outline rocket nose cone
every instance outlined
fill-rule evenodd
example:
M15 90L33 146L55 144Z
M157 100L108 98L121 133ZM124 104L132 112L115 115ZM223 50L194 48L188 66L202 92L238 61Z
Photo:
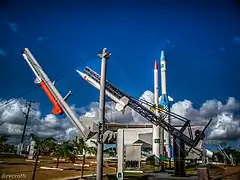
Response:
M165 60L164 51L162 49L161 54L161 60Z
M158 65L157 60L155 60L154 67L154 69L158 69Z
M78 70L76 70L78 74L79 72L80 76L84 77L85 75L85 74Z

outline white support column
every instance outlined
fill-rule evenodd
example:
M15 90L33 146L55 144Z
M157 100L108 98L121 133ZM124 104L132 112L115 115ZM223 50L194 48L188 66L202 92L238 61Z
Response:
M118 129L117 136L117 149L118 161L117 176L118 180L123 180L124 178L123 179L124 163L124 129Z

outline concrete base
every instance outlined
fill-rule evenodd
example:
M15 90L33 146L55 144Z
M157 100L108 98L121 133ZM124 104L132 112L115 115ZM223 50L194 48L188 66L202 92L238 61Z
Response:
M201 180L210 180L209 170L209 166L206 164L200 164L197 170L198 170L198 179Z
M143 179L146 180L144 179L149 180L173 180L171 179L176 180L198 180L198 177L197 176L193 176L179 177L173 176L172 174L166 173L148 173L144 175Z

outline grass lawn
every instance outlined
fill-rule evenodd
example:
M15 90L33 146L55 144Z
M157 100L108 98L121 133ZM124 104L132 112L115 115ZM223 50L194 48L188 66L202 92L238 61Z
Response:
M63 171L51 170L41 169L40 166L49 167L56 167L56 161L51 157L40 157L36 174L35 179L36 180L62 179L80 176L81 171L81 167L72 165L74 164L71 161L61 161L59 164L59 168L64 169ZM0 155L0 161L6 161L0 163L0 179L11 179L9 178L2 178L6 175L18 175L23 177L21 178L10 178L13 179L27 179L31 180L32 176L32 172L34 167L34 162L29 162L24 158L20 156L14 156ZM240 166L236 166L234 167L215 167L210 169L210 177L214 177L225 174L236 172L240 172ZM144 173L124 173L124 179L129 180L135 180L141 177L147 172L151 172L154 170L152 166L144 164L143 163L140 170L144 172ZM104 169L104 174L112 174L112 175L104 178L104 180L111 179L115 179L114 177L116 173L116 161L105 161L103 171ZM90 166L84 168L84 175L96 175L96 161L95 157L92 158L87 158L85 164L88 164ZM187 169L187 174L192 175L197 175L197 169L193 167ZM240 177L235 175L235 176L226 179L232 180L236 180L240 179ZM76 160L75 164L81 164L81 160Z
M40 168L41 166L48 167L56 167L56 161L54 161L52 157L40 157L39 160L38 167L36 173L35 180L40 180L57 179L67 177L73 177L80 176L81 171L81 167L77 166L74 166L72 162L70 161L60 162L59 164L59 168L65 169L63 171L51 170L42 169ZM5 161L5 163L0 163L0 171L1 177L0 179L3 179L4 175L20 175L24 178L17 178L20 179L31 179L34 166L34 162L27 162L25 158L21 157L12 156L8 156L4 155L6 156L0 156L0 161ZM90 166L84 168L84 175L91 175L96 174L96 162L95 158L87 158L85 164L89 164ZM115 173L116 171L115 167L104 166L104 173L107 174ZM81 164L81 160L77 160L74 164Z

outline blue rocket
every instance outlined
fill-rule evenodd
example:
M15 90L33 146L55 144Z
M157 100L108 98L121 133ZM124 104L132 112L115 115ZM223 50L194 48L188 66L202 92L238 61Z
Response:
M161 52L160 62L161 66L161 89L160 104L164 109L169 110L170 110L170 102L173 102L173 98L167 95L166 80L166 63L163 49ZM174 157L173 156L173 152L171 143L171 135L169 134L167 138L167 145L166 149L169 153L170 158ZM170 116L168 119L169 124L170 122L171 124L170 120Z

